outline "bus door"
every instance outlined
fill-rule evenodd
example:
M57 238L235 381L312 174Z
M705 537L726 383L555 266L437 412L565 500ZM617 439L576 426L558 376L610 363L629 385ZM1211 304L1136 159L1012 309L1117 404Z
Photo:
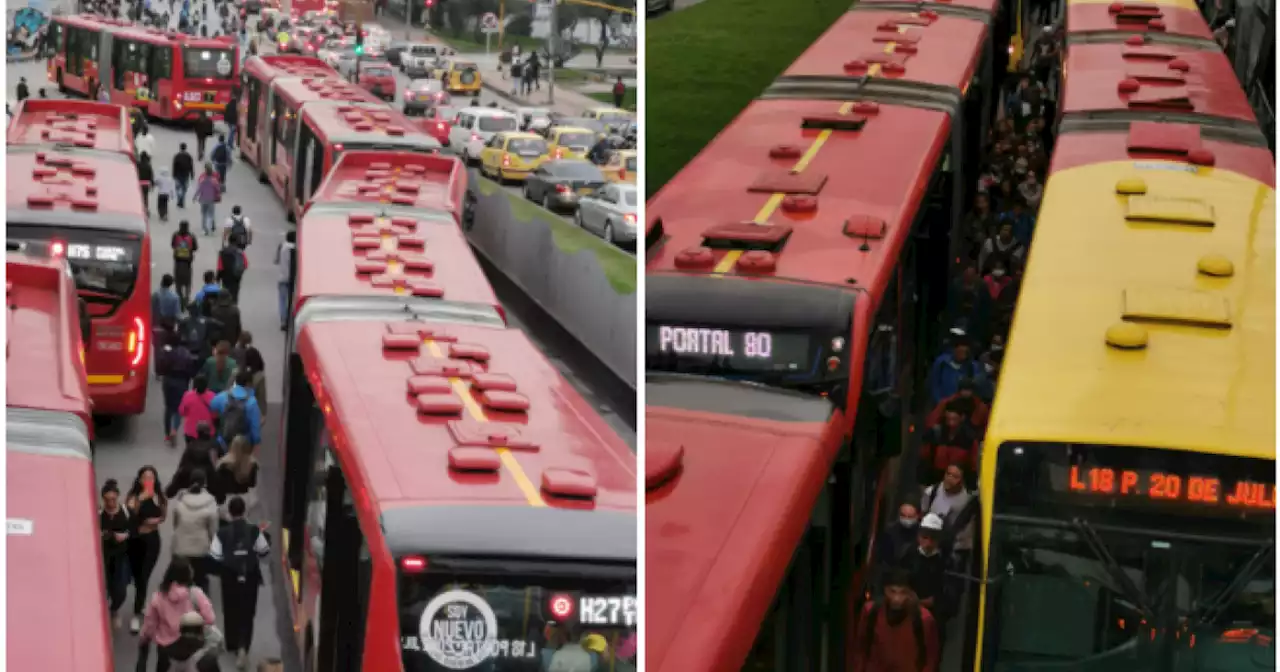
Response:
M293 165L294 140L298 123L299 112L291 107L282 97L277 97L274 104L272 124L272 139L269 164L267 172L273 187L283 203L288 204L290 198L288 187Z
M173 77L173 56L175 48L170 45L155 45L150 48L150 55L146 63L147 76L151 95L151 99L148 105L149 112L156 116L166 117L173 116L173 104L176 93Z
M113 101L128 107L136 105L141 100L149 101L151 97L150 86L150 78L152 46L148 43L124 39L111 39L111 87Z
M330 164L326 161L328 149L316 132L310 119L304 119L299 125L296 143L293 179L292 202L289 210L290 214L299 213L320 185Z
M50 81L57 81L57 70L65 68L66 34L64 23L56 21L48 23L48 44L53 46L44 54L47 59L47 76Z
M256 77L246 74L241 99L238 104L240 118L236 120L242 130L240 141L244 146L244 152L246 156L258 159L259 140L262 136L259 126L259 122L263 117L262 111L265 103L264 89L264 82Z

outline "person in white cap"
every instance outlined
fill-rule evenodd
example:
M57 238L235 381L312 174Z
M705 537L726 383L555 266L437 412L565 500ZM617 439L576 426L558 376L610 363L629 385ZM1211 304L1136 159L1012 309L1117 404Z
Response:
M911 587L919 598L920 604L928 608L940 622L938 603L942 597L946 565L946 556L940 551L944 527L944 519L935 513L929 513L922 518L917 538L916 551L905 554L901 566L911 572Z

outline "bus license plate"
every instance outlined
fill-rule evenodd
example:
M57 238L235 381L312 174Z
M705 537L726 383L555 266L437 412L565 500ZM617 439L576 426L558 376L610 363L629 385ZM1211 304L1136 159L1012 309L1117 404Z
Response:
M98 350L105 351L123 351L123 343L116 341L111 341L99 340L96 344Z

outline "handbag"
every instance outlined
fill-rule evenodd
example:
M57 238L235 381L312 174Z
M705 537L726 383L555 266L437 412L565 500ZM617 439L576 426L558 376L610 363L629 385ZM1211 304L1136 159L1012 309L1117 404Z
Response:
M222 650L225 640L224 636L220 629L214 624L206 624L204 627L204 635L206 648L211 651L217 652ZM203 591L193 585L190 589L190 598L192 610L199 615L200 611L195 596L197 592L201 595L205 595ZM205 599L209 600L206 594Z

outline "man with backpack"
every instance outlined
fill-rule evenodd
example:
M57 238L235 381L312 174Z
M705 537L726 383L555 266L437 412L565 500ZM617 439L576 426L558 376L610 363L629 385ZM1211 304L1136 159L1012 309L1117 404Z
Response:
M199 246L197 239L190 231L188 220L180 220L178 230L171 236L171 245L174 267L173 277L175 281L175 289L183 306L188 304L191 297L192 275L192 263Z
M240 369L236 374L234 383L231 388L216 395L209 408L218 416L217 437L220 444L220 452L225 453L236 436L245 435L255 447L261 442L261 410L252 390L252 373L245 369Z
M226 219L223 226L223 244L237 247L244 251L252 242L252 236L251 221L243 213L241 206L235 205L232 210L231 216Z
M866 604L859 622L855 642L853 672L937 672L940 657L938 628L930 612L920 605L910 586L910 577L905 570L895 569L889 572L883 584L882 599Z
M238 342L242 331L242 324L241 313L238 307L232 300L230 293L224 289L214 296L214 299L209 309L209 316L213 321L211 339L217 341ZM238 365L244 363L237 360Z
M204 160L205 156L205 151L208 138L213 134L214 128L213 120L208 116L206 112L201 111L200 116L195 120L194 129L197 139L197 160Z
M248 267L248 261L243 249L232 244L227 244L219 253L217 268L217 276L224 290L228 292L233 302L237 302L242 278Z
M222 193L227 192L227 172L231 163L231 151L228 145L224 134L219 134L217 143L211 153L210 160L215 169L220 185Z
M217 276L215 271L208 270L203 273L203 283L202 287L195 295L192 300L195 310L207 316L209 313L207 306L222 290L221 286L217 283Z
M213 540L210 552L211 557L221 565L221 585L224 622L226 626L225 649L236 654L239 669L245 670L252 641L259 585L264 581L259 562L268 556L269 548L265 522L254 525L245 520L246 504L240 496L231 496L227 506L231 521L220 529Z

